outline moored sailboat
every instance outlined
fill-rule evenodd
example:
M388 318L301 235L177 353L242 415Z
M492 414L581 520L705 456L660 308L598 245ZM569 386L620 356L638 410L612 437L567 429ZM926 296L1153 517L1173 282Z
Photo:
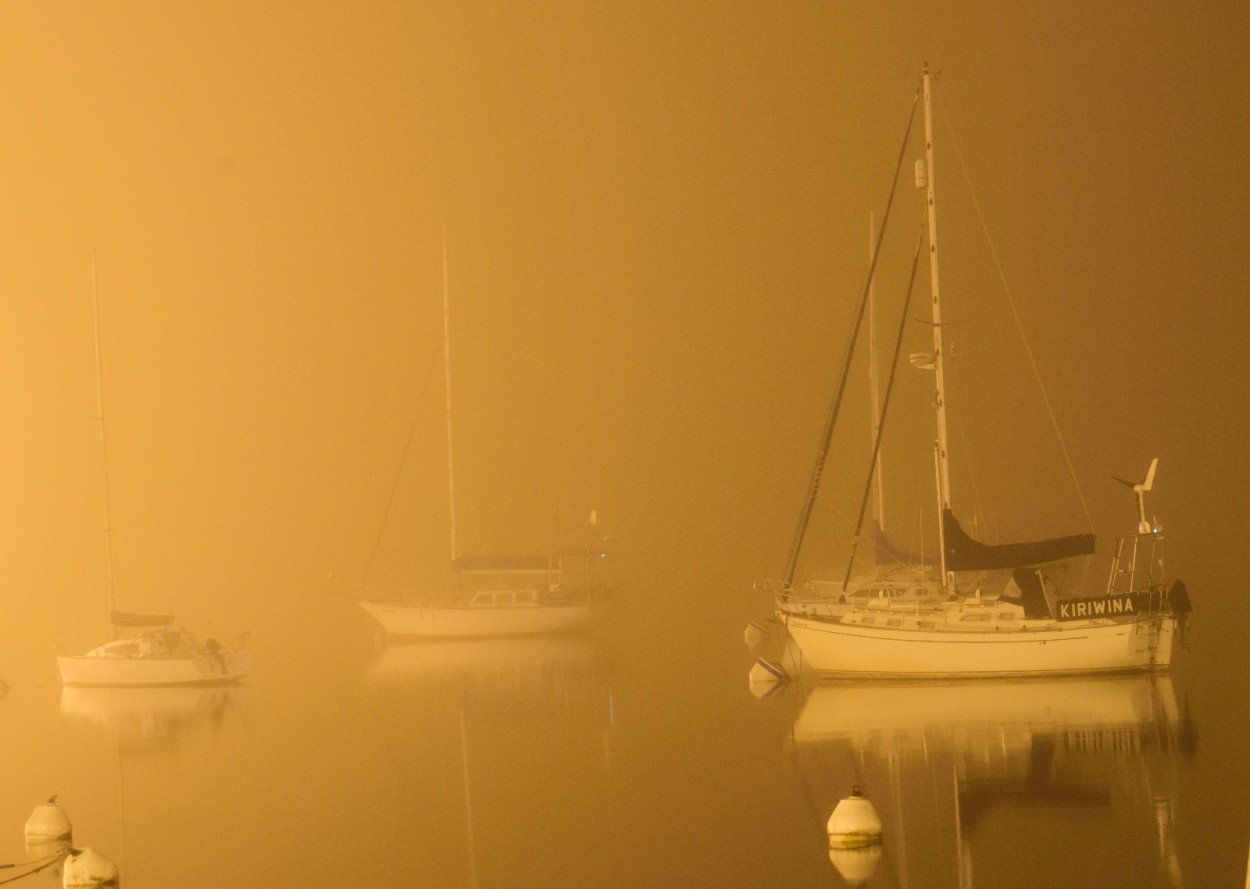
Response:
M917 165L917 181L926 191L931 300L932 353L912 356L912 364L934 373L936 428L934 451L938 499L939 565L916 573L910 595L892 594L897 587L884 576L858 581L854 595L845 581L840 595L815 597L794 592L794 569L825 451L821 454L785 580L773 585L775 613L801 652L804 665L822 675L904 677L981 677L1103 673L1167 668L1170 663L1177 629L1189 608L1183 585L1166 586L1163 573L1163 533L1146 518L1143 497L1152 486L1157 461L1152 463L1144 481L1131 486L1137 495L1139 519L1135 532L1119 539L1106 588L1097 595L1060 599L1055 566L1072 557L1094 554L1094 536L1083 534L1025 543L985 545L965 533L953 510L948 455L943 334L937 252L931 77L926 69L917 98L924 97L925 159ZM838 403L826 427L826 452ZM995 577L1007 579L991 592L985 590Z
M537 635L585 630L591 625L601 588L594 574L604 554L592 547L543 555L462 555L457 541L451 398L450 317L446 246L444 241L443 268L443 345L452 584L447 594L430 597L428 601L388 598L363 598L357 604L377 622L388 637L406 638L463 638ZM597 532L597 513L592 511L588 526Z
M113 576L107 451L100 347L98 297L93 285L93 311L95 322L96 408L104 492L104 533L111 621L115 638L80 655L60 655L57 659L61 682L67 686L159 686L198 685L237 681L247 677L251 671L252 653L244 644L224 645L211 638L202 640L183 628L173 629L174 617L170 615L135 614L116 610ZM138 631L130 635L119 635L124 630Z

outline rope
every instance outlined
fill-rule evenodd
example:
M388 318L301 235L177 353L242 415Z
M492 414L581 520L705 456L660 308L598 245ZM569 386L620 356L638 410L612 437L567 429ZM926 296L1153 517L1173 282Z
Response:
M27 862L4 864L0 865L4 869L13 868L21 866L36 865L33 869L16 875L0 879L0 884L10 883L38 873L58 863L67 857L70 852L66 851Z
M915 95L897 160L895 171L876 243L864 283L853 326L848 339L841 372L831 408L827 418L822 441L810 481L808 494L803 505L785 574L786 587L792 584L798 560L814 506L847 382L856 344L868 301L869 292L880 253L883 234L888 220L906 153L918 103L921 93L919 88Z
M848 586L862 530L863 522L872 490L872 478L877 466L891 396L897 373L907 323L910 304L914 291L914 286L925 235L925 217L922 216L919 232L891 364L891 368L884 395L869 466L868 476L860 507L842 588L844 593Z
M947 131L957 156L991 255L1032 371L1083 511L1092 532L1094 523L1075 470L1073 463L1046 390L1032 349L1025 334L1023 323L985 220L977 194L973 187L963 155L948 119L946 119Z

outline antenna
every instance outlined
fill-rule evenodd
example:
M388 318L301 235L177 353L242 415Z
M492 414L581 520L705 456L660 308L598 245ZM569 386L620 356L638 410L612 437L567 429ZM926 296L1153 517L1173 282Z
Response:
M1151 524L1146 518L1144 501L1145 493L1151 490L1159 458L1155 457L1151 462L1144 480L1136 483L1113 476L1115 480L1127 486L1136 494L1139 517L1138 533L1143 534L1151 533L1153 529Z

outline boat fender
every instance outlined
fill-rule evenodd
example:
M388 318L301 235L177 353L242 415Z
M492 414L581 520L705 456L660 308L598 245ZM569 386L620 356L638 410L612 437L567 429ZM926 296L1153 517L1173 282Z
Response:
M863 796L860 788L855 785L850 796L841 800L834 809L827 823L827 831L831 848L846 849L863 848L882 843L882 823L871 801Z
M752 652L756 651L768 636L768 629L760 623L754 620L749 622L744 631L744 640L748 650Z
M786 681L791 678L781 665L763 658L759 658L749 671L749 680L752 684L759 683L770 683Z

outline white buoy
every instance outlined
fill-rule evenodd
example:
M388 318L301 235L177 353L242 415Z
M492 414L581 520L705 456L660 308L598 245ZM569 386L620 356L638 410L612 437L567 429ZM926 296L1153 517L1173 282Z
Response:
M854 786L850 797L842 799L834 809L827 823L827 831L831 848L844 849L858 849L882 843L882 823L872 803L863 796L858 786Z
M70 854L65 860L63 867L63 889L82 889L99 887L116 886L118 881L118 869L112 860L88 847Z
M52 796L47 802L37 805L25 824L25 838L28 845L71 838L72 826L64 809L56 803L56 796Z
M863 886L873 877L882 855L882 846L878 843L864 848L829 848L829 859L846 884L851 887Z

